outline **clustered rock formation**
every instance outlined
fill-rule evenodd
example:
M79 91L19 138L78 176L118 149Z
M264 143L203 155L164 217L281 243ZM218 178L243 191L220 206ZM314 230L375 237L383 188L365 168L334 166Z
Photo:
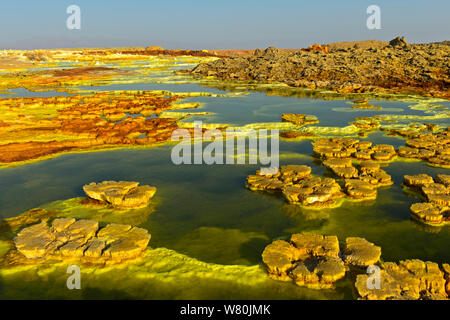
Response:
M320 288L332 286L336 281L344 277L349 265L363 267L377 263L381 255L381 248L376 246L364 239L351 237L346 239L346 244L341 252L337 236L324 236L313 234L293 234L289 242L282 240L277 240L268 245L262 254L263 262L267 268L270 277L276 280L289 281L293 280L298 286L318 287Z
M364 99L360 99L362 100L357 100L351 101L354 103L351 108L356 109L367 109L378 110L382 110L382 107L378 106L374 106L368 103L368 101Z
M448 56L450 51L450 46L443 44L423 44L407 45L400 38L389 45L358 48L359 47L336 48L326 53L322 50L302 50L294 52L286 52L273 47L262 50L255 51L255 55L246 57L241 56L229 57L206 63L199 64L191 73L206 76L215 76L221 79L266 81L282 82L292 86L300 87L330 89L342 93L381 92L415 92L425 95L430 95L448 98L449 94Z
M22 230L14 239L15 246L19 252L29 259L46 258L63 260L75 258L94 263L116 262L120 262L140 256L147 246L151 236L145 229L134 227L128 225L110 224L103 228L99 228L98 222L90 220L76 220L73 218L62 218L53 220L50 227L44 222L29 227Z
M323 178L311 176L311 168L304 165L291 165L281 166L280 170L274 174L261 173L259 170L255 175L248 175L246 185L250 190L281 191L288 202L293 203L298 203L308 207L316 208L335 207L340 204L337 200L342 198L355 199L375 199L377 195L376 187L388 185L392 184L391 177L387 173L380 169L380 165L374 162L364 161L357 168L353 166L351 159L343 158L331 158L324 161L324 165L330 168L335 174L344 179L343 184L343 190L334 178Z
M322 138L313 142L313 148L315 153L321 157L326 159L333 158L351 158L357 160L372 160L384 162L390 161L396 156L396 152L393 146L384 144L381 144L372 146L372 142L368 141L359 141L358 139L332 138L328 139Z
M326 178L314 177L310 175L311 171L310 167L302 165L287 165L281 167L279 171L275 174L264 174L258 171L256 175L250 175L247 179L247 187L251 190L281 191L289 203L298 203L310 207L333 207L337 205L336 200L345 196L340 187L333 178Z
M363 117L356 117L354 121L349 122L349 124L353 125L362 130L363 130L362 134L364 134L370 131L376 130L376 129L380 128L380 122L378 121L373 117L365 117L361 116Z
M311 115L299 114L294 114L288 113L290 114L282 114L282 121L290 122L299 127L306 125L319 123L319 121L316 116Z
M98 184L93 182L83 186L84 192L91 198L98 201L106 203L119 208L135 208L147 206L150 200L154 195L156 191L156 187L146 185L142 186L139 186L139 182L121 181L118 182L114 181L104 181Z
M415 259L411 260L405 260L398 263L392 262L385 262L380 264L380 285L379 289L371 289L367 286L367 282L369 275L361 274L357 276L355 285L358 292L362 299L369 300L431 300L445 300L449 298L450 292L448 282L450 269L448 264L443 264L444 272L440 269L438 264L433 262L424 262L420 260Z
M412 130L395 130L391 131L406 138L406 146L398 148L398 155L402 157L426 160L430 165L442 167L450 167L450 127L447 127L444 131L420 133Z
M66 151L105 148L124 145L145 145L168 141L173 131L178 128L176 119L162 118L156 117L160 112L171 108L170 104L176 101L179 97L147 92L99 92L91 95L82 95L47 97L18 98L0 99L0 109L6 112L0 121L0 140L12 142L0 145L0 163L9 163L34 159Z
M325 236L314 234L292 234L290 241L276 240L267 246L262 253L262 259L270 277L275 280L286 281L294 281L297 285L315 288L328 288L333 286L335 282L345 277L348 271L357 274L355 284L356 289L361 299L368 300L415 300L422 299L445 300L450 299L450 264L443 264L441 270L438 264L433 262L424 262L417 259L400 261L399 263L391 262L380 262L381 254L381 248L363 238L357 237L347 237L345 243L340 246L337 236ZM365 274L365 268L371 266L379 266L379 287L369 286L369 282L374 285L371 278L374 274Z
M422 222L433 225L442 225L450 222L450 175L438 174L434 180L431 176L424 174L420 174L416 175L404 175L404 185L420 193L425 198L426 202L412 204L410 208L412 213L412 216Z
M360 141L355 139L332 138L328 139L317 139L312 143L314 152L322 158L323 164L339 177L344 179L344 188L348 196L355 199L375 199L377 195L376 187L385 186L392 184L391 176L381 169L379 164L374 161L388 161L392 159L396 153L393 147L389 145L373 145L368 141ZM354 166L352 160L362 161L357 167Z

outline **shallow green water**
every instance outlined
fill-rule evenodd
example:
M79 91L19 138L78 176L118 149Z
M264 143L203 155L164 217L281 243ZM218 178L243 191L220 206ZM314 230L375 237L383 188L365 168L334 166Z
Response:
M382 247L382 257L386 262L409 258L417 258L441 263L450 261L449 245L450 227L434 228L426 227L410 220L410 203L421 201L402 193L401 183L405 174L426 173L434 176L438 173L449 173L448 169L431 168L423 162L394 162L383 168L391 175L395 184L378 190L377 200L368 202L345 202L339 209L307 210L288 203L279 195L251 192L245 188L245 178L259 169L260 165L173 165L170 157L171 145L159 147L61 155L53 159L0 170L0 218L15 216L29 209L59 200L83 196L82 185L93 181L114 180L133 180L156 186L158 190L153 201L156 210L139 226L147 228L152 235L150 246L154 248L167 248L204 262L226 265L256 265L261 263L261 254L265 246L275 239L287 238L293 233L306 231L338 236L342 242L348 236L360 236ZM197 97L184 100L206 103L202 110L217 113L212 116L193 117L188 120L200 119L209 123L229 123L240 125L257 122L279 122L283 113L302 113L316 115L320 121L319 126L345 126L357 116L369 116L377 114L425 114L408 108L409 102L374 100L372 104L382 106L386 110L342 112L342 108L351 106L347 101L327 101L319 99L269 96L262 92L252 92L248 95L239 97ZM311 166L314 175L331 175L312 155L311 141L306 140L293 142L280 141L280 164L305 164ZM351 298L351 282L343 279L336 290L325 291L321 297L315 290L297 289L292 284L280 283L278 288L291 288L292 292L281 297L302 298ZM201 87L196 84L173 85L169 84L100 86L100 90L166 90L178 92L202 91L224 93L220 90ZM367 139L376 143L389 143L397 147L405 144L403 139L385 136L380 132L369 135ZM234 292L233 298L265 297L263 292L255 289L248 292ZM159 291L156 287L153 297L172 298L180 297L169 289ZM16 281L16 289L0 286L0 295L12 296L21 285ZM94 290L83 297L101 297L103 293ZM45 290L46 285L36 286L32 290ZM267 297L274 297L273 293L267 293ZM213 287L220 291L220 284Z

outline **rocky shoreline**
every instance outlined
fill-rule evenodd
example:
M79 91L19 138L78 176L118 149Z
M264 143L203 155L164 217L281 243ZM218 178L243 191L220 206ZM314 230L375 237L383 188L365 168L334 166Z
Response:
M285 83L291 86L331 90L341 93L410 93L450 99L450 46L444 43L440 44L407 44L403 38L396 38L384 46L379 45L351 46L341 47L335 46L329 51L320 46L316 46L292 52L270 47L264 50L256 49L252 56L234 56L200 64L189 72L194 75L207 76L213 76L223 80L235 80Z

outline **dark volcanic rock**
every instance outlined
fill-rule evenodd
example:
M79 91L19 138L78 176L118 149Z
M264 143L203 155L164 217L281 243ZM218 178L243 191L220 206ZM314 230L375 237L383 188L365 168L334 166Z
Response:
M403 38L395 38L390 44L383 47L351 47L344 49L332 50L328 53L315 50L310 51L302 50L290 52L270 47L265 50L255 50L253 55L248 56L230 57L199 65L190 72L194 74L208 76L215 76L221 79L242 80L248 81L253 80L268 82L282 82L292 86L329 89L344 93L375 92L414 92L422 94L443 97L450 97L450 46L443 44L420 44L408 45Z

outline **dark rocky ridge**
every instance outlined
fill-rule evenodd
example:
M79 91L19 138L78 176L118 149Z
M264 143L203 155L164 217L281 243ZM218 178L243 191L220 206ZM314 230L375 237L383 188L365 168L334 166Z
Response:
M220 79L235 80L254 80L264 82L282 82L292 86L313 88L330 89L344 93L379 92L408 92L437 97L450 98L450 47L445 44L408 44L401 38L392 39L391 44L381 46L379 42L374 46L357 46L341 48L334 48L327 54L317 51L306 51L286 52L273 47L262 50L255 50L254 56L242 56L228 57L208 63L201 64L191 70L192 75L215 76Z

